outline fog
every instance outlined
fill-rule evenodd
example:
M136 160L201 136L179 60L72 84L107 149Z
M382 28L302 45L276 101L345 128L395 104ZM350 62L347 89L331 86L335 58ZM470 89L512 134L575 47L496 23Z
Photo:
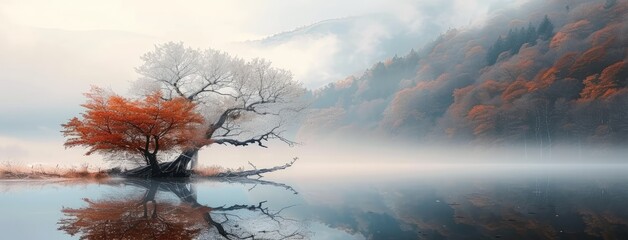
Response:
M0 69L3 73L0 82L11 88L0 95L0 136L25 139L50 138L58 135L59 124L79 113L84 93L93 85L111 89L124 95L138 77L133 68L140 65L140 55L152 49L154 44L181 41L194 48L214 48L248 59L258 57L270 59L278 67L293 71L296 80L303 82L309 87L314 88L365 68L373 62L418 47L421 42L401 43L391 36L396 33L413 33L413 39L430 40L448 27L463 26L483 18L492 7L496 7L500 1L490 0L466 1L423 1L419 4L413 1L401 1L391 4L387 1L298 1L287 3L280 1L266 1L262 2L240 1L219 2L195 1L184 4L173 4L168 1L142 1L131 3L116 1L93 3L71 0L51 2L10 0L0 2ZM393 18L395 24L382 24L376 19L365 24L357 24L344 32L301 33L278 44L260 46L253 42L327 20L360 17L368 18L373 13ZM340 68L337 64L348 52L352 57L350 67ZM362 50L375 54L358 54L352 44L356 41L364 42ZM376 32L366 38L358 32ZM404 47L388 49L384 45L398 45ZM429 30L429 34L417 34L419 30ZM465 13L451 14L461 10ZM326 25L333 28L339 24Z
M268 174L270 178L274 177L307 180L319 179L323 176L334 178L349 178L390 179L402 176L430 176L458 174L480 174L484 172L529 170L538 169L561 171L567 169L598 165L603 166L622 164L628 151L624 148L559 145L541 148L537 146L504 146L449 144L424 144L404 142L365 141L353 139L337 139L324 142L301 143L293 147L280 143L270 143L268 149L256 146L240 147L213 145L203 148L199 154L199 166L218 166L235 169L240 168L251 169L249 162L259 168L279 166L298 158L294 166L286 170ZM92 170L120 166L133 167L122 161L104 161L102 155L83 156L85 149L79 148L66 149L55 141L22 141L3 137L0 142L0 164L28 167L55 167L68 168L89 165ZM172 160L176 155L172 155L162 161Z
M282 67L295 72L295 80L308 82L306 75L315 72L324 73L329 79L314 75L320 81L334 82L336 76L344 76L333 63L344 59L325 51L338 48L357 47L353 53L363 52L349 60L370 65L370 57L399 55L403 57L376 64L361 77L351 77L333 84L313 103L315 110L307 113L294 137L302 144L292 148L273 143L270 148L210 146L200 152L200 164L233 167L248 167L248 161L260 166L279 165L299 156L297 164L324 171L327 164L370 172L388 168L392 171L426 169L428 165L467 164L550 164L619 162L626 150L601 144L606 141L624 142L626 114L612 109L626 110L626 90L609 84L581 89L572 87L573 78L583 82L584 76L567 76L544 90L545 78L540 79L534 75L562 63L556 59L568 51L585 52L607 35L620 34L625 31L624 0L608 8L603 1L508 1L427 1L420 4L405 1L395 5L384 2L344 3L333 7L309 2L312 12L301 9L290 12L286 6L263 8L251 16L252 8L238 8L240 2L220 7L229 10L240 9L237 16L218 16L233 24L234 29L216 28L217 35L206 31L225 22L200 21L180 29L169 22L191 6L179 6L163 19L155 16L169 8L162 4L133 13L126 10L113 17L101 9L119 9L116 4L99 7L86 7L87 11L62 17L30 3L11 2L2 6L0 48L6 52L0 60L4 74L1 82L13 88L2 93L0 127L0 161L28 166L35 164L112 166L98 155L85 157L82 149L64 149L59 124L80 113L84 93L92 83L124 94L138 76L132 68L140 65L139 56L152 48L155 43L171 40L188 42L193 47L214 47L247 57L269 57ZM523 46L518 56L503 57L495 66L482 66L486 50L498 37L506 34L509 29L539 23L547 13L555 25L556 40L539 41L536 46ZM426 37L444 33L441 38L414 55L402 49L377 55L400 32L420 35L427 30ZM591 69L571 67L592 74L621 71L625 52L621 41L610 41L605 62ZM252 30L251 22L259 22L267 13L296 19L292 22L262 22ZM392 24L368 21L355 23L350 21L367 18L372 14L393 16ZM504 76L504 71L520 68L521 80L491 81ZM520 96L513 92L525 79L531 91ZM530 102L547 100L540 96L554 96L561 99L549 98L550 104L529 106ZM193 28L204 29L200 35L180 34ZM548 141L560 136L570 139L570 144ZM356 46L351 43L357 38L369 38ZM611 81L612 74L602 75L601 81ZM147 14L153 16L146 21L135 17ZM124 21L107 21L113 18L128 18L131 23ZM455 141L447 141L450 135L461 138ZM313 33L306 30L336 29ZM191 16L176 21L198 20ZM299 58L294 57L296 47L300 49ZM266 41L276 42L269 45L257 45ZM417 45L427 40L415 38ZM444 31L455 25L459 30ZM617 78L624 76L626 71L617 73ZM588 28L582 19L592 22ZM525 141L507 142L511 138Z

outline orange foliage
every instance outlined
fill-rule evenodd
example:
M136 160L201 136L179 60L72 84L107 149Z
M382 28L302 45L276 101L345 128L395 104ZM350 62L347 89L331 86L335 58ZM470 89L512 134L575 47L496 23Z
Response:
M578 54L577 52L569 52L560 57L554 64L555 67L560 70L565 70L567 69L574 63L575 59Z
M593 26L591 25L590 21L584 19L579 21L571 23L566 24L560 31L555 34L550 43L550 48L556 48L561 46L571 39L581 37L588 35L591 31Z
M73 236L80 233L80 239L194 239L198 237L202 229L209 227L203 217L212 210L206 206L195 207L185 203L176 205L172 203L158 203L154 201L144 202L140 200L114 200L94 201L83 199L88 203L88 207L76 209L67 208L61 209L65 216L59 223L59 229L64 231Z
M571 33L572 32L586 32L584 33L591 31L592 26L590 21L585 19L583 19L576 22L570 23L565 25L561 30L561 32Z
M601 29L591 34L589 38L589 43L593 46L601 45L613 40L618 34L621 34L620 30L622 26L622 23L613 23L615 24L608 25Z
M155 154L159 151L164 151L187 147L202 143L198 138L197 126L203 123L203 117L194 112L195 105L186 99L182 98L177 98L170 100L163 100L160 92L156 92L140 100L131 100L115 95L107 96L102 89L94 88L90 93L85 94L88 99L87 103L82 105L88 110L81 115L83 119L73 118L67 123L62 125L64 129L63 132L67 139L64 145L68 147L81 146L89 148L86 155L97 152L121 151L144 154Z
M539 71L536 77L537 81L531 81L526 83L527 91L531 92L551 86L556 80L560 79L565 76L569 67L572 66L572 70L575 59L578 54L577 52L568 52L560 57L554 64L552 67L545 69Z
M620 61L616 63L609 66L602 71L600 78L605 81L610 82L615 82L617 77L620 73L622 71L626 71L626 61Z
M538 89L542 89L548 87L554 83L557 79L557 74L561 71L554 66L550 67L550 68L539 71L539 72L536 78L538 80L529 82L526 85L528 89L529 92L537 91Z
M555 81L557 77L556 74L560 71L554 66L545 71L541 74L540 83L541 87L546 87L550 85Z
M456 116L463 116L466 114L466 110L465 105L466 107L466 102L464 98L469 94L475 89L475 86L471 85L465 87L456 89L453 91L454 100L453 104L449 107L449 111Z
M600 75L596 74L588 77L584 80L584 88L580 94L581 100L591 100L601 98L607 98L612 95L618 91L617 75L624 69L626 64L625 61L620 61L604 69Z
M509 83L504 82L500 82L490 79L481 83L480 88L487 91L492 94L494 94L500 92L504 90L508 84Z
M476 135L483 135L495 128L494 118L495 110L496 110L495 106L487 105L476 105L471 109L467 115L467 119L473 122L474 126L473 133Z
M597 74L589 76L583 81L583 82L585 86L581 92L580 93L581 100L589 100L594 99L600 96L599 86L598 88L599 79Z
M476 98L481 102L487 102L491 100L495 96L499 95L499 93L503 91L508 85L508 83L502 82L498 82L490 79L483 82L479 85L479 87Z
M598 47L593 47L588 50L581 55L572 66L570 70L571 74L577 73L581 71L587 67L588 65L592 65L597 63L598 62L603 58L606 53L606 51L605 46L596 46Z
M556 48L560 46L568 40L570 36L568 33L562 32L557 32L552 39L550 43L550 48Z
M511 102L515 99L520 97L528 92L528 90L526 86L526 81L522 80L523 79L518 79L507 87L502 94L501 97L505 102Z

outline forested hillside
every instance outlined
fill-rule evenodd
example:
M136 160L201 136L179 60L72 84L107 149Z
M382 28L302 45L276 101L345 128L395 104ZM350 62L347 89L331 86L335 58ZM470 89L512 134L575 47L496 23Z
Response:
M312 92L314 99L313 108L299 133L302 138L322 137L343 134L401 137L422 140L428 139L473 141L478 142L529 142L550 143L558 141L585 143L619 143L628 141L628 70L627 65L628 37L628 0L606 1L531 1L522 6L496 12L481 26L450 30L434 42L402 57L396 57L375 64L360 76L352 76Z

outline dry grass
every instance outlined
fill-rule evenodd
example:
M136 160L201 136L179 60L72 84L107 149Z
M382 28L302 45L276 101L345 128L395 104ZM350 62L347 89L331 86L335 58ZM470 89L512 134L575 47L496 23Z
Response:
M225 172L226 170L225 168L218 166L214 166L216 165L212 166L198 166L194 169L194 173L199 176L206 177L214 177L221 173Z
M34 165L28 166L6 162L1 164L0 165L0 179L51 179L55 178L76 179L102 179L110 176L110 172L89 166L88 164L84 164L79 167L74 166L70 167L58 167L60 166L51 167L40 165ZM194 170L194 174L201 177L215 177L219 174L222 173L238 171L242 171L244 168L232 169L214 165L212 166L197 166Z
M56 167L48 167L41 165L23 166L25 165L14 164L6 162L0 165L0 179L39 179L62 178L70 178L75 179L79 178L86 179L100 179L108 177L108 174L103 170L90 168L89 164L84 164L79 167L71 166L73 167L62 168L57 165Z
M243 171L244 170L243 166L236 169L229 168L225 168L220 166L212 165L214 166L196 166L194 170L193 169L195 175L202 177L215 177L222 173L235 172Z

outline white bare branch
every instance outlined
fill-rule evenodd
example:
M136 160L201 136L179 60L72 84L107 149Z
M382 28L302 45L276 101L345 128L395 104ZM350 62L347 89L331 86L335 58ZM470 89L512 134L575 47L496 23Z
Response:
M166 98L183 97L199 104L198 109L206 118L208 124L206 133L206 137L217 143L242 146L254 143L260 146L266 146L261 142L271 139L278 139L289 144L294 144L282 135L286 123L305 107L305 103L300 100L304 90L301 84L293 79L292 74L288 71L272 67L269 61L262 59L255 59L247 61L213 49L200 50L186 47L181 43L169 43L156 45L154 50L145 54L141 57L143 64L135 70L141 75L140 82L150 82L154 85L144 84L156 89L155 83L163 91Z

